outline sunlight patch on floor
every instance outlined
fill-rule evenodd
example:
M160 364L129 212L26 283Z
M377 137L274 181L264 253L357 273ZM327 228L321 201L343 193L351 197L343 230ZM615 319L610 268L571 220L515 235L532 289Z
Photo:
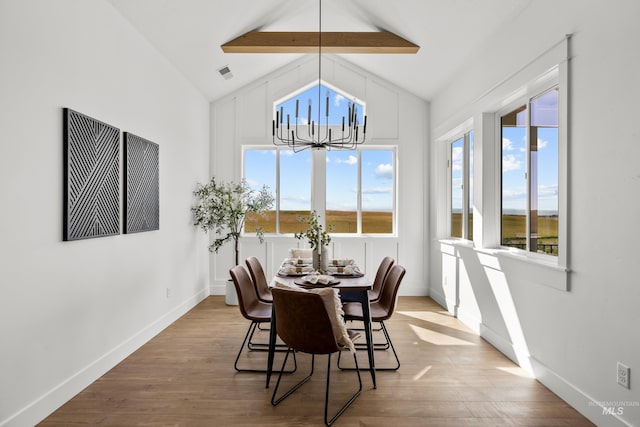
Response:
M533 376L528 373L523 369L519 367L497 367L495 368L499 370L510 374L516 376L524 378L534 378Z
M463 324L457 319L448 314L442 314L434 312L426 311L396 311L396 312L406 316L425 321L438 324L444 326L466 332L473 332Z
M436 345L451 346L466 346L470 345L472 346L477 344L468 341L430 330L425 328L410 324L409 326L420 340Z
M413 381L417 381L423 377L432 367L432 365L429 365L427 366L413 377Z

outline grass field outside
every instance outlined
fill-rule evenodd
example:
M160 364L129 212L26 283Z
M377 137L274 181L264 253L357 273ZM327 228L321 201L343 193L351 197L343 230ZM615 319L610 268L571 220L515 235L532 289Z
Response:
M503 215L502 220L502 245L522 249L526 249L526 215ZM538 232L537 251L553 255L558 255L558 216L538 216ZM452 213L452 234L455 238L462 235L462 213Z
M362 211L362 234L389 234L393 233L393 217L392 212ZM348 211L326 210L326 223L329 228L331 234L357 233L357 211ZM311 211L280 211L280 233L284 234L301 232L306 229L306 224L299 221L299 217L308 217ZM255 232L257 227L261 227L265 233L275 233L276 229L276 218L275 211L270 211L264 217L256 214L248 215L245 224L245 232L250 233Z

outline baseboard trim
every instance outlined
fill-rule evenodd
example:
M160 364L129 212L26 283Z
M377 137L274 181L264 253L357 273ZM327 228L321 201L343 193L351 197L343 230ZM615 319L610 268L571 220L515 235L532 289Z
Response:
M605 409L602 404L562 377L538 360L528 354L526 350L519 348L483 324L480 324L480 335L495 348L532 375L541 383L581 414L599 427L634 427L631 423L625 421L616 413L605 413Z
M596 400L533 357L525 350L517 348L509 341L474 317L459 311L455 304L448 303L444 295L430 288L429 295L434 301L453 314L468 327L478 331L479 335L512 361L520 366L534 376L537 380L585 417L595 424L600 427L634 427L631 423L626 421L617 413L618 407L613 407L613 412L602 403Z
M0 422L0 427L14 427L33 426L40 422L85 388L95 381L171 324L206 298L209 294L208 289L205 288L183 302L96 360L44 394L40 397L19 411Z

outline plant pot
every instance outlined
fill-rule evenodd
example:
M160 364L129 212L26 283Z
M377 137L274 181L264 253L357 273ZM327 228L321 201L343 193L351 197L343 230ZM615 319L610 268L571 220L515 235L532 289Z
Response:
M238 299L234 283L230 278L226 283L225 302L228 305L238 305Z

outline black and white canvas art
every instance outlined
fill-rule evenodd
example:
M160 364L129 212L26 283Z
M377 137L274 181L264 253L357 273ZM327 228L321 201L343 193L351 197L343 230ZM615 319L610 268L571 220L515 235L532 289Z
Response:
M119 172L120 136L119 129L68 108L63 109L64 168L64 224L63 239L66 241L114 235L120 233L120 176Z
M130 233L159 230L159 145L133 134L124 131L124 138L126 154L125 169L125 180L126 184L125 199L125 233Z

